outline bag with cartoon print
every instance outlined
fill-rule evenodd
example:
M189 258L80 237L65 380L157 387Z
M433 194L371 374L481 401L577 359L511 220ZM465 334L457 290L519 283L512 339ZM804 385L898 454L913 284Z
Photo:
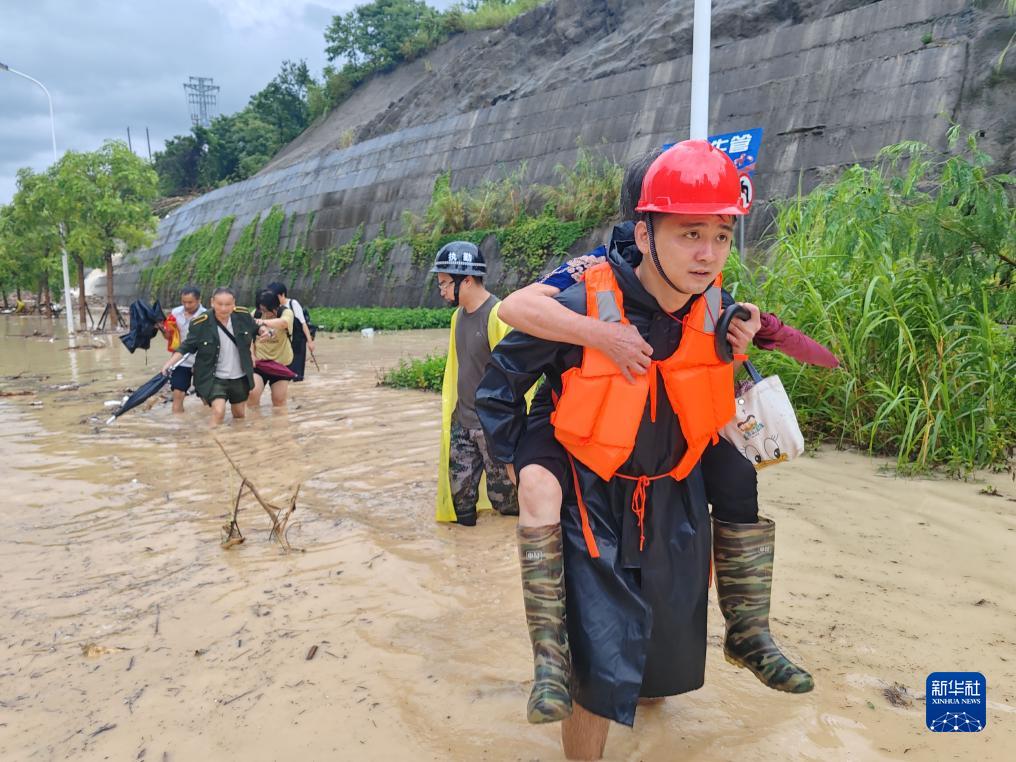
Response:
M790 460L802 454L804 450L804 440L791 403L778 376L762 377L751 363L746 361L744 366L753 381L745 388L740 386L736 398L736 411L733 419L721 429L720 434L731 443L759 470L775 464Z

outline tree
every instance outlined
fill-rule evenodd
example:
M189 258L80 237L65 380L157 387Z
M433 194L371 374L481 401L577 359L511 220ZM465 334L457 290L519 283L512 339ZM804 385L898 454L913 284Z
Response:
M205 143L199 140L195 134L177 135L166 142L164 151L155 153L154 168L158 175L159 191L163 196L176 196L194 192L200 188L200 175Z
M285 144L297 137L309 124L308 87L316 84L305 62L294 63L288 60L283 62L279 74L260 91L251 97L247 108L262 121L273 126L278 132L280 143Z
M11 279L16 287L37 288L38 302L41 310L48 311L51 298L51 286L59 267L60 238L57 220L48 204L50 177L46 174L37 174L25 167L17 172L17 190L11 204L5 208L0 223L0 247L11 271Z
M208 131L208 149L201 165L200 179L204 185L211 186L245 179L258 171L266 164L282 145L278 130L272 125L262 120L251 109L245 109L235 114L220 116L213 121Z
M406 59L406 51L411 48L411 41L415 36L435 34L441 25L441 14L421 0L375 0L370 3L359 6L341 16L335 16L325 33L327 57L330 61L343 57L354 67L365 67L372 70L385 70Z
M2 297L4 310L9 308L8 295L8 289L15 284L18 270L15 258L15 241L13 235L8 231L11 206L0 206L0 293Z
M151 203L157 196L158 179L154 170L120 141L107 141L97 152L67 152L56 165L52 193L49 200L64 227L67 250L77 265L80 300L80 318L84 326L86 311L84 285L84 267L105 264L107 277L107 307L116 324L117 316L114 293L113 254L150 243L158 222L151 210Z

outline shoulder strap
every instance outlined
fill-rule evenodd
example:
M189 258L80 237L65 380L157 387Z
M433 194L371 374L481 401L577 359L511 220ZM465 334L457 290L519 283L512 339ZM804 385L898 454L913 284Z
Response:
M218 328L222 330L232 342L236 346L238 347L238 343L234 335L216 318L215 318Z
M605 322L616 322L627 323L623 308L623 297L609 263L604 262L585 271L585 280L587 295L587 315Z

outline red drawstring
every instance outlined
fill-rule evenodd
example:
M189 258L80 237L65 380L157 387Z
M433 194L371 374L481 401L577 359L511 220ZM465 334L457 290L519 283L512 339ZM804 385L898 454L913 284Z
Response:
M646 489L652 480L647 476L644 475L637 478L632 500L632 509L638 520L638 524L640 532L640 541L639 548L641 553L644 547L645 537L644 524L646 500Z
M638 477L615 472L615 477L636 482L631 505L632 511L637 516L640 533L640 553L643 549L645 541L644 519L647 501L647 488L653 481L670 476L670 474L662 474L652 477L644 475Z

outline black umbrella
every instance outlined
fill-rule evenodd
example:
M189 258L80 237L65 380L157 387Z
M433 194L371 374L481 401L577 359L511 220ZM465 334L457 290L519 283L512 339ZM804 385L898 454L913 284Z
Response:
M139 300L132 302L129 309L130 319L130 329L128 333L119 337L131 354L138 348L148 350L152 339L158 332L158 325L164 321L165 317L159 301L157 300L150 306Z
M169 380L169 373L164 374L160 372L154 376L125 399L108 420L107 425L113 423L117 417L141 404L159 391ZM169 368L171 373L186 357L186 356Z

